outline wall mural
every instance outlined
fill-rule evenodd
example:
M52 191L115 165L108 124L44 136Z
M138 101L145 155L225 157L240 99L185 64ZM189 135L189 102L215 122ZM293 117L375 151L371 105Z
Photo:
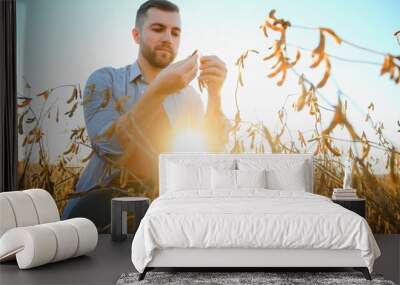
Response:
M260 20L259 34L265 44L261 47L249 49L236 56L235 69L229 70L230 74L235 77L232 94L226 96L235 103L227 115L229 121L228 138L223 143L223 152L232 153L313 153L315 157L315 193L331 197L333 188L342 186L344 175L344 162L350 158L352 169L352 185L357 191L358 196L367 198L367 219L373 231L379 233L400 233L400 148L398 142L400 130L400 115L396 114L396 141L387 137L386 126L375 113L375 108L385 108L372 101L365 108L358 108L364 120L352 120L348 110L354 103L353 97L344 90L333 74L337 63L356 69L368 65L375 73L375 81L383 81L397 88L397 97L400 84L400 46L397 54L377 50L342 37L340 33L320 23L321 26L303 26L294 19L281 18L278 10L267 10L265 21ZM126 106L129 96L115 97L110 89L101 90L99 86L78 82L49 86L37 92L34 82L22 75L23 88L18 94L18 130L20 146L19 179L19 189L42 188L52 193L61 212L70 198L86 196L86 192L75 191L79 179L90 160L101 157L106 165L104 173L97 178L98 184L96 191L104 191L113 186L115 195L147 196L152 199L157 198L157 156L161 148L153 147L146 140L146 133L138 134L143 138L131 137L130 142L141 155L135 158L138 165L150 169L145 175L134 173L126 161L132 161L132 153L126 152L121 155L101 155L93 145L96 140L105 141L114 139L115 124L108 126L101 136L89 138L85 123L74 119L93 100L92 95L96 92L100 92L102 100L97 100L96 113L106 108L113 108L122 115L126 112ZM280 97L282 104L278 109L271 109L268 104L260 107L275 117L277 123L267 123L261 118L257 120L245 120L241 111L246 99L245 86L252 84L253 71L247 67L249 61L264 68L264 80L281 88L290 83L296 88L290 93L272 95ZM61 151L50 153L48 139L53 134L45 126L49 124L64 130L68 137ZM343 57L340 50L359 50L375 58ZM315 41L296 43L300 36L295 33L308 33L314 37ZM293 125L289 119L298 114L304 118L304 126ZM209 131L210 125L190 134L198 142L203 132ZM212 129L214 136L219 137L225 129ZM103 178L114 173L113 180L106 183ZM61 96L60 90L70 96ZM201 90L208 86L196 86ZM326 92L329 83L332 87ZM383 93L378 96L389 96ZM213 144L208 142L207 147Z

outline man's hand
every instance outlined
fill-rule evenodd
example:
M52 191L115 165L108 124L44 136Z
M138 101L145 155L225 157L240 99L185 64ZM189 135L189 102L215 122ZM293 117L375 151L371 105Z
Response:
M197 60L198 56L199 55L195 54L183 60L170 65L161 71L148 87L148 91L161 96L167 96L176 92L182 89L188 85L196 76L198 67Z
M226 124L227 120L221 109L221 90L227 74L227 69L225 64L221 59L216 56L204 56L200 58L200 74L198 78L201 85L203 84L207 86L208 92L208 104L202 127L207 135L208 147L209 151L213 151L217 152L222 151L224 145L227 141L227 137Z
M207 85L209 94L212 98L215 94L219 95L226 77L227 73L227 69L225 63L221 59L216 56L204 56L200 58L200 70L199 81Z

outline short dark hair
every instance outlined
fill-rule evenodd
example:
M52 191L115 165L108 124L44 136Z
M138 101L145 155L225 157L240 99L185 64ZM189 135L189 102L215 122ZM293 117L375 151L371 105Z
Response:
M147 11L151 8L156 8L163 11L172 12L178 12L179 14L179 7L173 3L169 1L165 0L148 0L141 5L138 10L136 16L135 26L137 27L141 27L144 21L145 16L147 16Z

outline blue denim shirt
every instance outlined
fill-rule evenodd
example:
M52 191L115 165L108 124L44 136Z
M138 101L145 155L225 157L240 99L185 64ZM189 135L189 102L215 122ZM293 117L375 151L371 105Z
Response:
M112 156L117 156L121 155L123 150L116 137L98 139L98 136L102 134L125 112L138 102L143 95L148 85L144 80L137 62L122 68L117 68L108 67L102 68L92 73L87 81L84 93L84 116L88 134L91 141L92 146L96 151L85 168L76 186L76 192L88 191L102 182L98 179L102 177L103 181L106 184L118 174L118 170L114 170L111 174L103 176L107 162L101 157L105 155ZM204 114L204 107L199 94L189 85L180 92L167 96L163 102L163 107L167 115L170 124L172 128L183 122L189 126L200 122ZM104 99L104 91L108 89L112 89L112 98L105 107L100 107ZM122 110L118 111L115 107L115 102L126 94L128 98L124 103ZM92 85L95 87L94 91L90 89Z

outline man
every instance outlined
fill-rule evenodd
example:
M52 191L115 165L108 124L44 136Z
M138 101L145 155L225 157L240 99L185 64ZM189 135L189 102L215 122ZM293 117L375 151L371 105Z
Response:
M154 186L158 186L158 155L162 152L170 151L174 138L181 130L190 129L197 131L204 135L207 146L206 151L220 151L227 140L228 121L221 111L221 91L227 72L225 64L216 56L206 56L200 57L195 53L183 60L172 64L176 56L180 43L181 25L179 9L175 4L165 0L149 0L141 5L137 12L135 26L132 32L133 39L139 46L139 54L135 63L119 69L103 68L94 72L88 79L84 96L84 111L88 134L91 140L94 153L76 186L76 192L92 191L102 186L138 186L135 182L128 184L126 177L139 181L152 181ZM76 198L69 201L64 210L63 218L78 216L90 216L97 225L103 225L109 220L109 216L99 219L98 215L109 215L109 199L111 199L111 190L98 192L91 202L93 206L77 207L83 202ZM189 84L196 76L200 69L198 79L200 84L207 88L208 102L205 114L200 96ZM155 198L158 193L147 193L145 194ZM108 208L98 207L99 203Z

